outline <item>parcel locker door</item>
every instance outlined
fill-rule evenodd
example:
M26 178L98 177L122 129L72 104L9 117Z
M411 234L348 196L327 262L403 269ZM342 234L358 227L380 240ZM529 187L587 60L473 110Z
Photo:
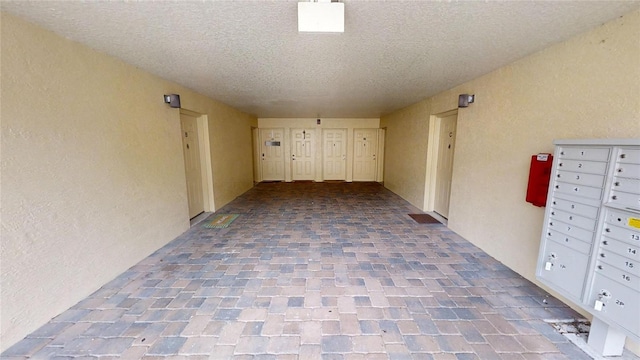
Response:
M539 269L539 277L554 285L558 288L563 289L564 293L577 299L581 298L585 277L588 260L587 255L554 242L548 242L545 250L544 257L541 262L542 269Z
M614 322L628 331L635 334L640 333L640 300L640 293L630 288L612 280L601 274L596 274L594 280L593 284L589 292L588 300L588 304L594 315L607 319Z

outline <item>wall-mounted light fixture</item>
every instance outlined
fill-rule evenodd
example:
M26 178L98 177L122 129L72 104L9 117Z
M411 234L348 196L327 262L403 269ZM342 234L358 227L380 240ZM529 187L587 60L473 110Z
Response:
M468 95L470 94L460 94L459 96L458 107L461 108L468 107L469 104L474 103L475 97L475 95L474 94Z
M181 107L180 100L180 96L177 94L167 94L169 95L164 95L164 102L168 104L172 108L179 108Z

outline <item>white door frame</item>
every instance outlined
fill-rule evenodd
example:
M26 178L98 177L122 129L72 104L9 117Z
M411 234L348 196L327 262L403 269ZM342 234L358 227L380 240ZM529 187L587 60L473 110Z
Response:
M200 166L202 175L203 197L204 212L213 212L216 210L215 206L213 186L213 176L211 160L210 142L208 121L208 117L206 114L202 114L185 109L180 109L180 113L187 115L197 117L197 129L199 144Z
M435 203L436 181L439 143L440 140L438 135L440 131L441 119L458 113L457 109L452 110L437 114L431 115L429 121L428 146L427 152L424 201L422 210L426 212L430 212L434 211Z
M252 135L253 157L254 181L254 183L258 183L262 181L262 175L261 151L260 129L256 127L252 127Z
M385 150L386 128L379 128L378 131L377 160L377 169L376 182L383 183L384 177L384 170Z

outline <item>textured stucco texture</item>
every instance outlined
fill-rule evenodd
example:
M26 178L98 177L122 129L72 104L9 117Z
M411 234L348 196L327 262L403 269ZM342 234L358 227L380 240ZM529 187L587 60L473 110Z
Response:
M541 234L544 210L525 202L530 156L542 152L553 152L553 140L565 138L640 138L640 40L640 12L636 11L586 33L529 56L472 81L461 85L397 112L381 118L381 127L387 127L387 138L385 186L421 208L429 180L424 175L426 167L425 143L428 136L430 116L456 109L458 94L476 94L475 103L464 109L459 109L449 219L449 227L528 279L535 282L535 269ZM413 148L423 153L406 156ZM417 169L416 178L408 176Z
M181 93L183 107L207 115L210 131L214 188L217 206L222 206L252 186L251 136L250 127L257 124L257 119L138 69L119 60L60 37L2 12L1 25L1 130L1 225L1 351L69 307L189 228L184 168L181 141L179 110L170 108L162 102L164 93Z

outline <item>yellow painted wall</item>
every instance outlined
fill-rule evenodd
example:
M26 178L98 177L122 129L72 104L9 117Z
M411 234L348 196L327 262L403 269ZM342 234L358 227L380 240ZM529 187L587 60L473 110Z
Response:
M458 94L471 93L476 95L475 103L459 111L450 208L449 227L528 279L535 281L535 269L541 233L544 210L524 202L530 156L540 152L553 152L553 139L566 138L640 138L640 11L636 11L591 31L527 57L484 76L439 94L416 105L382 118L380 123L388 128L386 185L395 177L403 183L393 185L403 197L419 207L423 189L415 182L392 173L391 164L396 164L393 173L410 171L412 167L423 167L422 159L416 159L417 163L405 162L403 141L421 147L426 138L423 131L413 133L397 128L393 121L422 124L429 116L456 108Z
M257 119L112 58L3 13L1 17L1 208L1 347L2 351L189 228L184 167L181 145L179 111L164 105L162 95L166 93L180 93L183 107L207 115L209 120L216 206L220 207L252 186L251 126L257 126Z
M427 152L429 129L430 100L426 100L381 118L381 126L387 129L386 135L384 184L387 188L421 209L424 199Z
M257 118L239 111L226 105L184 89L180 93L190 94L194 96L187 96L181 95L181 104L183 108L207 115L208 121L212 168L215 209L219 209L253 186L253 157L251 144L252 138L251 127L257 127Z
M285 171L285 181L292 181L292 176L291 151L290 147L291 137L290 129L316 129L316 156L315 160L316 176L316 181L322 181L322 129L347 129L346 181L352 181L353 155L353 129L377 129L380 125L380 119L376 118L321 118L321 125L316 124L317 118L260 118L258 121L258 128L284 128ZM378 166L382 166L384 159L378 157Z
M524 202L530 157L539 152L553 152L553 139L564 138L640 138L640 43L637 36L640 32L640 12L637 11L571 40L540 52L462 86L434 97L432 113L444 112L463 90L476 94L476 103L459 111L457 142L455 153L449 227L472 240L505 263L528 278L533 279L544 210Z

